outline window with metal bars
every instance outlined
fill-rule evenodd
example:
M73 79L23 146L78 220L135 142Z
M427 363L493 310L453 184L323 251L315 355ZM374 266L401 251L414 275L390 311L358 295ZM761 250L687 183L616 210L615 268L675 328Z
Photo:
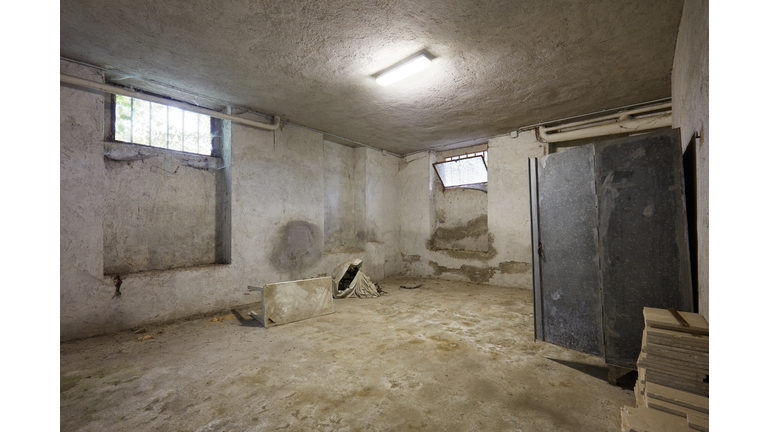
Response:
M487 151L480 151L482 152L477 152L464 154L450 157L446 157L444 161L452 161L456 160L465 159L471 157L483 156L484 159L487 164L487 162L488 158Z
M212 126L211 117L173 107L120 95L115 95L114 112L114 139L118 141L210 156L212 152Z

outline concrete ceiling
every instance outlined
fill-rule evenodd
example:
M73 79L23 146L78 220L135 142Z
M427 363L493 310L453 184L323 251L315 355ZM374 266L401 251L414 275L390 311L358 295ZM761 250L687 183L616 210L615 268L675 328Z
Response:
M503 134L527 125L671 96L670 75L683 0L529 0L508 1L339 0L225 1L175 0L121 1L108 0L61 0L60 5L60 56L116 70L108 75L125 83L160 83L270 115L281 115L285 120L399 154ZM382 88L371 75L424 48L436 57L431 68L405 81Z

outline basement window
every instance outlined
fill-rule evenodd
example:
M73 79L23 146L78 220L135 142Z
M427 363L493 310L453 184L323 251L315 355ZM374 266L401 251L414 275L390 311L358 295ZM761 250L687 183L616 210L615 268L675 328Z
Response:
M442 162L434 163L433 165L443 186L444 189L459 188L464 188L477 189L487 191L487 151L483 151L448 157Z
M115 141L144 145L178 151L205 155L210 156L212 152L212 122L210 116L204 115L157 103L142 100L121 95L115 95L114 109L113 134Z

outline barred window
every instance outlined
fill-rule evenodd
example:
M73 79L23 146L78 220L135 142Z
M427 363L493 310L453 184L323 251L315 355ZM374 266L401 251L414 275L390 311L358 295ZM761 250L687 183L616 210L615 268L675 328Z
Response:
M212 152L212 124L210 116L200 114L161 104L115 94L114 115L114 140L122 142L145 145L177 151L200 154L210 156Z

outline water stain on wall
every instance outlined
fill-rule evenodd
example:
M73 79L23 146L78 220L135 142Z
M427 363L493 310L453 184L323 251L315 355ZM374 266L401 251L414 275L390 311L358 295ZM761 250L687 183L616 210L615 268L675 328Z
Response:
M529 273L531 270L531 264L520 262L511 261L499 263L498 267L482 267L467 265L463 265L457 269L445 267L440 265L436 262L430 260L429 265L433 270L433 276L440 276L444 273L457 274L465 277L473 282L480 283L486 283L498 272L505 274L518 274Z
M403 265L403 269L402 271L404 275L410 275L411 269L411 265L414 263L418 263L421 259L421 255L408 255L401 252L401 256Z
M498 269L501 273L506 274L521 274L528 273L532 270L532 265L528 263L522 262L510 261L499 263Z
M317 263L322 257L322 231L317 225L304 221L290 221L281 227L278 233L277 241L273 245L270 260L271 264L280 271L299 271L310 267Z
M468 246L471 245L471 250L475 252L487 252L490 247L490 235L488 231L487 215L481 215L469 221L463 225L452 227L437 227L428 241L427 248L433 251L447 251L451 250L468 251ZM488 246L485 245L487 238Z

